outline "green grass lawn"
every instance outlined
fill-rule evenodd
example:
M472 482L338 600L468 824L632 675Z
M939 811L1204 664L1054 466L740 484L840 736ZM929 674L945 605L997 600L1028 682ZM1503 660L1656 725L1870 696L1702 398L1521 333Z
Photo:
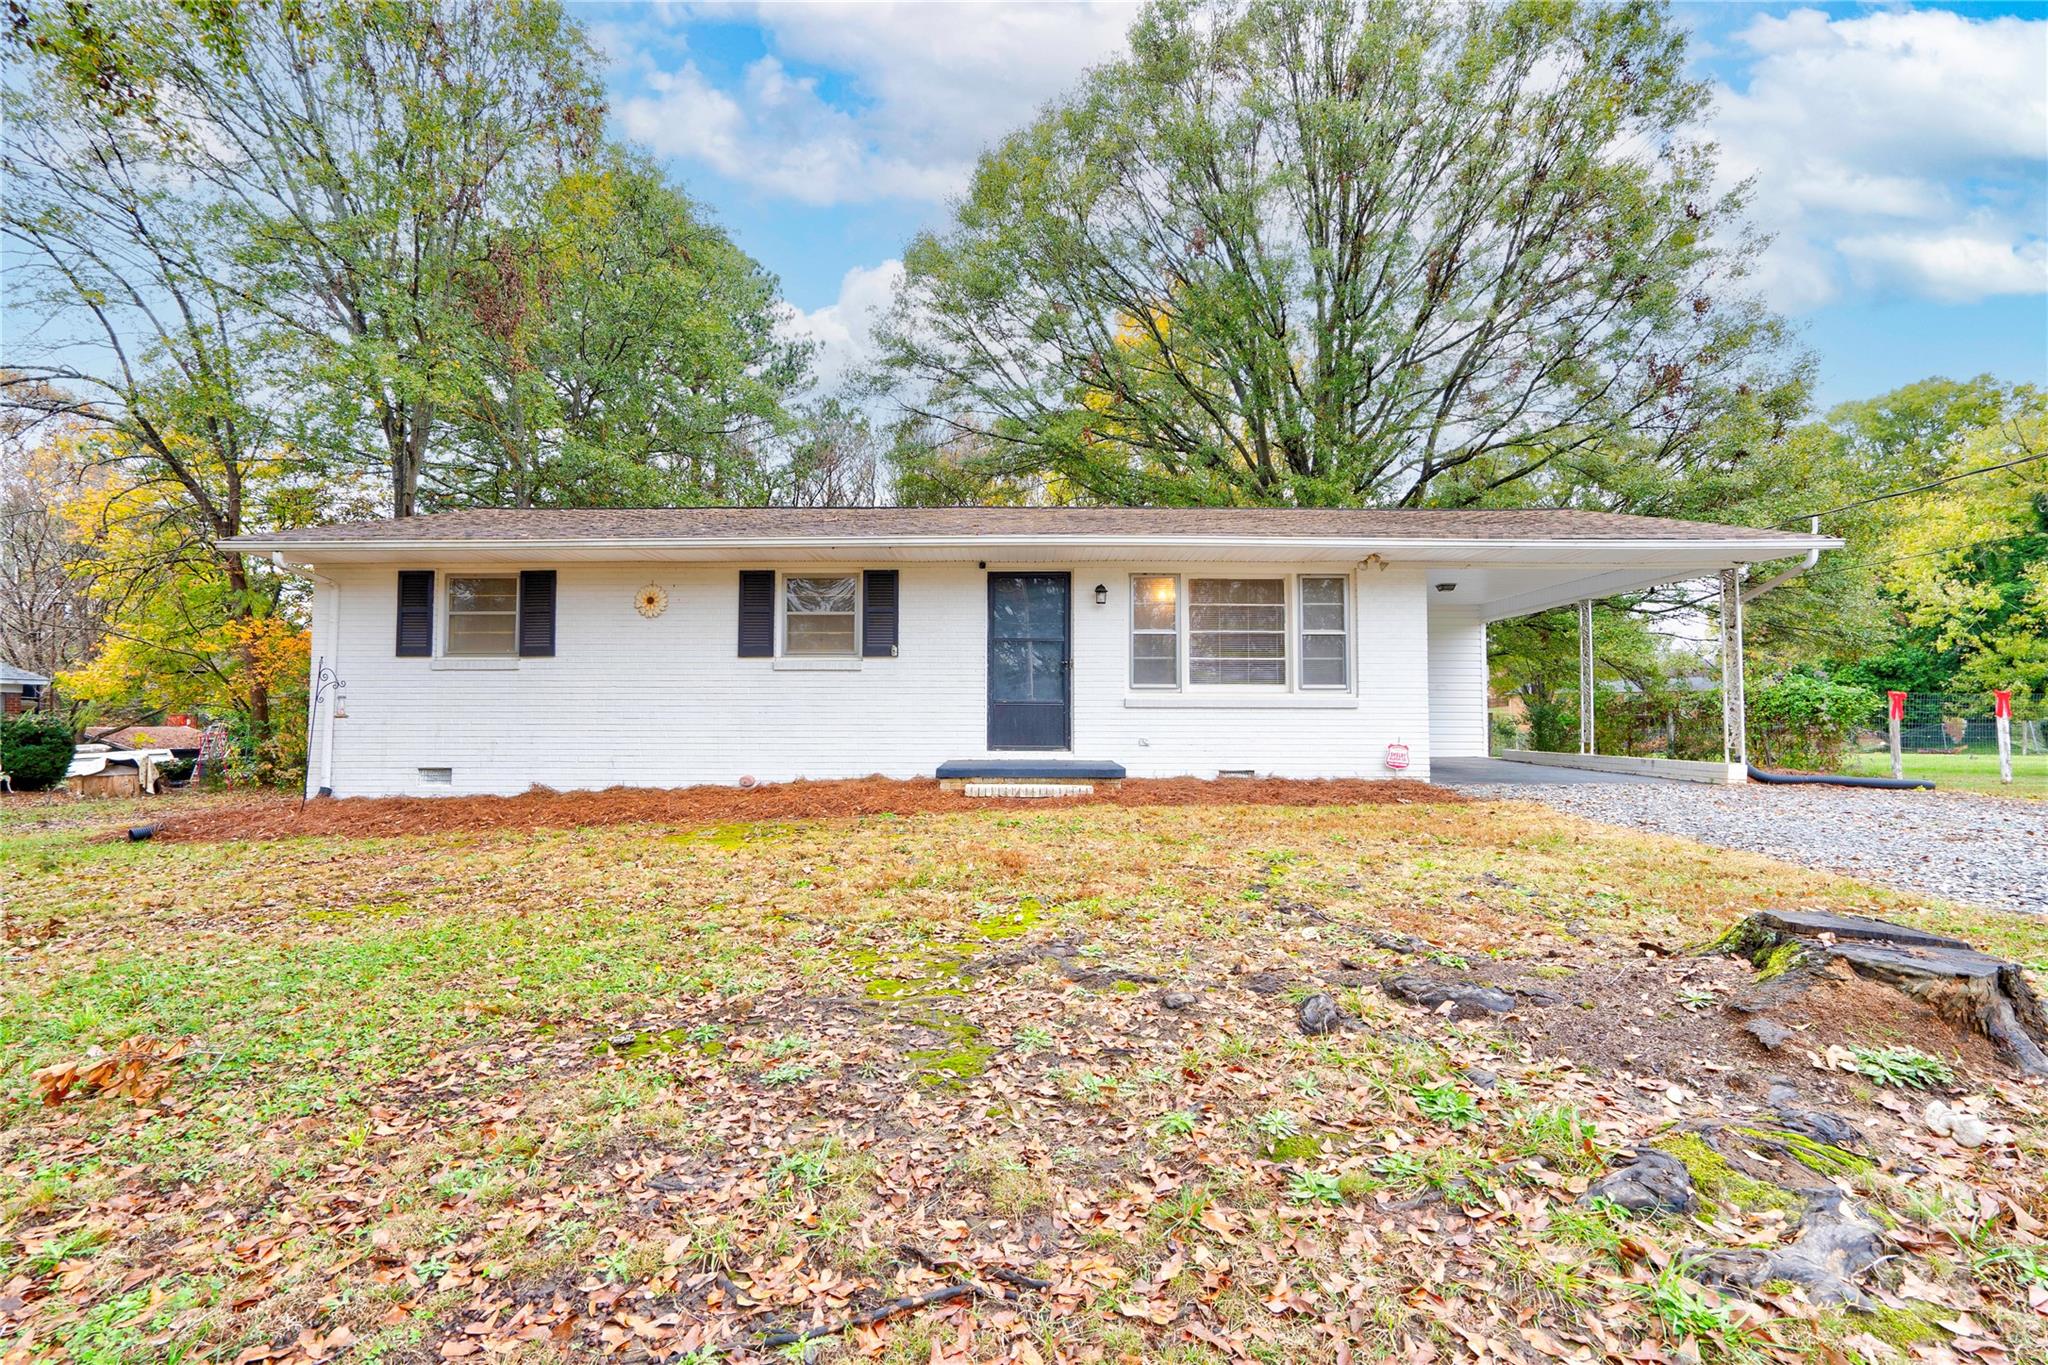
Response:
M2017 796L2038 799L2048 798L2048 755L2013 755L2013 783L2001 783L1996 753L1931 754L1910 752L1903 755L1903 769L1906 777L1933 779L1941 789ZM1890 776L1890 754L1879 751L1851 754L1842 770L1849 775Z
M2026 1294L2048 1287L2048 1258L2017 1219L2048 1220L2048 1118L1983 1048L1882 986L1831 980L1771 1008L1798 1041L1766 1056L1726 1004L1754 987L1747 963L1688 952L1750 909L1794 904L1894 917L2048 968L2048 921L1945 905L1744 854L1584 823L1534 805L1012 810L694 828L642 827L135 845L104 836L150 808L0 806L0 1360L231 1361L509 1362L797 1359L771 1333L823 1328L813 1359L1222 1362L1323 1360L1525 1358L1872 1361L1967 1334L2048 1359L2048 1333ZM1705 1286L1681 1252L1789 1239L1814 1174L1770 1147L1769 1075L1866 1134L1821 1180L1869 1207L1899 1241L1868 1313ZM2013 1141L1971 1152L1934 1141L1913 1117L1927 1098L1848 1071L1857 1050L1907 1047L1937 1057ZM1652 1142L1694 1164L1705 1198L1692 1215L1630 1215L1579 1200L1610 1156ZM42 1105L32 1076L144 1037L184 1048L173 1066L138 1063L142 1099L115 1090ZM1522 991L1514 1015L1463 1022L1398 1005L1380 986L1398 972ZM1295 1004L1321 990L1360 1022L1331 1036L1303 1036ZM1705 1145L1698 1126L1741 1121L1767 1135ZM954 1283L972 1292L882 1313Z

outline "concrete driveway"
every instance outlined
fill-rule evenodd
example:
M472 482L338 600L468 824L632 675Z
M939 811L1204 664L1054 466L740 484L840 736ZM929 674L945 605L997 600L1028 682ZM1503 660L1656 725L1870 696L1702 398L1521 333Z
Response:
M1611 773L1479 757L1447 758L1432 759L1431 783L1451 787L1511 785L1522 786L1561 786L1635 784L1658 782L1664 779L1643 775Z

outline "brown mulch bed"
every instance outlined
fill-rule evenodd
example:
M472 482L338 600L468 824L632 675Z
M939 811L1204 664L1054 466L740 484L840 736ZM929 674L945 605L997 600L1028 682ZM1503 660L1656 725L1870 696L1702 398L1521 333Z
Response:
M170 817L157 834L165 840L206 841L314 836L359 837L502 829L568 828L641 822L690 825L1099 804L1138 807L1221 805L1317 806L1463 803L1468 799L1452 791L1411 780L1154 779L1125 781L1119 790L1100 788L1086 797L1028 799L971 797L943 790L935 779L899 780L874 777L843 781L795 781L745 789L711 786L676 789L614 788L592 792L561 792L540 788L509 797L372 798L326 799L221 808Z

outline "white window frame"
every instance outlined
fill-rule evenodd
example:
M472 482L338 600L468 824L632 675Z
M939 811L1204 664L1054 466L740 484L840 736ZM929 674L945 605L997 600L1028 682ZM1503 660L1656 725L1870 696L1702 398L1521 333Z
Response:
M1186 652L1184 600L1180 575L1174 573L1134 572L1129 575L1127 599L1129 610L1127 625L1127 684L1134 691L1153 693L1182 691L1186 674ZM1174 583L1174 625L1171 633L1175 639L1174 680L1170 683L1139 683L1136 678L1137 668L1136 640L1140 632L1136 624L1138 600L1138 581L1163 578ZM1168 632L1148 630L1144 634L1163 634Z
M1183 640L1181 674L1189 691L1219 694L1285 693L1293 690L1297 672L1292 666L1295 652L1296 618L1295 592L1291 576L1285 573L1265 574L1230 571L1186 575L1180 624ZM1199 683L1194 680L1193 636L1193 585L1198 579L1210 581L1277 582L1282 590L1281 679L1277 682L1221 682Z
M1353 587L1351 575L1343 572L1331 573L1304 572L1296 575L1294 620L1296 648L1296 666L1294 674L1298 688L1303 691L1331 694L1352 691L1356 671ZM1340 633L1324 630L1310 631L1306 625L1306 604L1305 581L1311 579L1337 580L1342 590L1343 625ZM1321 636L1341 634L1344 642L1343 658L1345 677L1343 683L1336 684L1307 682L1306 640L1311 633Z
M858 661L862 657L864 604L863 572L859 570L820 569L790 572L779 571L776 580L776 658L797 661ZM788 620L790 616L786 585L791 578L820 579L846 579L852 582L854 599L851 613L853 629L851 649L842 653L791 653L788 647Z
M1231 705L1230 698L1241 698L1244 705L1284 705L1293 695L1319 699L1302 705L1330 706L1351 705L1359 693L1358 603L1356 574L1347 569L1297 570L1274 575L1228 570L1194 572L1134 571L1129 574L1125 623L1128 706L1176 706L1168 697L1177 693L1187 698L1186 705ZM1286 628L1283 657L1284 683L1196 683L1192 681L1191 581L1195 578L1281 581L1285 603ZM1304 579L1336 579L1342 586L1344 597L1345 680L1342 684L1304 683ZM1171 579L1175 585L1176 679L1172 685L1136 682L1136 612L1138 579ZM1318 636L1336 633L1317 630Z
M519 630L522 584L520 571L480 570L457 570L440 572L439 609L441 628L436 637L436 657L453 660L506 660L519 658ZM458 653L453 651L453 622L457 616L453 601L453 584L459 579L509 579L513 588L513 605L510 612L462 612L463 616L511 615L512 629L509 648L501 653Z

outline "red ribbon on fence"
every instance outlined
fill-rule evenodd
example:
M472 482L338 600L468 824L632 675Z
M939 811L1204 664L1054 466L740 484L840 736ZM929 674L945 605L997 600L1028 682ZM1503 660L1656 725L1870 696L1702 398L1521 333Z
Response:
M1889 707L1889 715L1892 720L1904 720L1905 706L1908 692L1895 690L1888 691Z
M1993 692L1994 698L1994 714L1996 718L2004 718L2009 719L2011 715L2011 692L2007 690L1998 690Z

